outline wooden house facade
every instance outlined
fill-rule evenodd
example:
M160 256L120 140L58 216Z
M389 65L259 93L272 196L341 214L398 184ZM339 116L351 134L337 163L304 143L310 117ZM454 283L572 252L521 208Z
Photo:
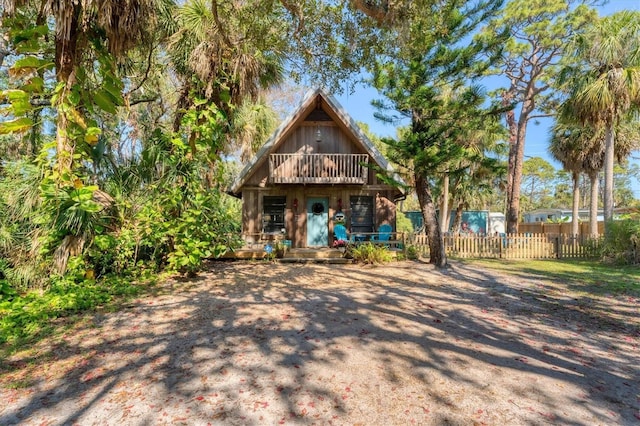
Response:
M335 224L342 224L352 233L373 233L383 224L391 225L395 232L396 203L403 195L399 189L382 181L377 174L382 172L392 177L393 171L386 160L332 96L319 89L308 91L296 111L288 117L242 171L229 192L243 201L242 214L243 238L249 243L256 243L275 237L291 241L294 248L331 246L334 239L333 231Z

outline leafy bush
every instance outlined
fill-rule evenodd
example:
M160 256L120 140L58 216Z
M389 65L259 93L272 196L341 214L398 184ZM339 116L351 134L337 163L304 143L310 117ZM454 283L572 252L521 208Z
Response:
M142 149L123 162L105 160L110 154L98 129L91 124L89 129L69 128L71 132L80 131L73 138L86 141L77 145L72 169L61 174L52 164L52 145L45 145L38 156L27 161L5 162L0 170L0 343L36 336L52 325L51 320L109 303L117 296L138 292L138 287L129 283L130 278L165 269L191 274L199 270L207 258L220 256L227 251L240 246L239 202L223 193L224 181L228 177L220 156L227 139L226 117L216 107L200 100L186 111L180 132L166 132L159 127L141 141Z
M416 245L408 245L406 249L406 255L409 260L415 260L419 259L419 251Z
M375 245L371 243L364 243L350 247L350 256L357 262L368 264L380 264L389 262L392 260L392 256L389 250L385 247L381 245Z
M75 258L70 261L70 271L64 276L52 277L50 288L46 292L34 291L21 295L11 293L9 298L5 294L0 300L0 344L33 338L44 333L53 326L53 320L71 315L78 312L90 310L113 301L118 297L133 296L139 293L142 287L132 283L131 277L111 277L107 279L98 281L85 278L86 272L84 263L79 258ZM0 289L2 289L2 280L0 280Z
M53 232L49 227L41 225L48 222L50 217L42 206L41 193L39 187L41 176L40 169L30 161L17 161L4 163L0 180L0 277L17 292L25 292L31 290L41 290L46 288L50 271L46 256L45 244L52 239Z
M10 285L8 281L5 279L0 278L0 301L7 300L12 300L17 294L17 293L14 288Z
M405 214L404 212L398 210L396 213L396 228L398 232L403 232L410 233L414 231L412 222Z
M173 270L180 272L193 273L200 269L204 260L209 257L218 258L229 250L241 246L234 236L239 235L237 219L230 217L225 209L221 208L223 195L213 189L212 191L198 191L190 201L188 208L182 210L180 215L167 222L166 233L169 237L173 245L172 249L167 256L168 265Z
M605 261L617 264L636 264L640 263L640 218L636 216L627 218L623 220L612 221L607 224L607 231L603 241L600 247L600 254Z

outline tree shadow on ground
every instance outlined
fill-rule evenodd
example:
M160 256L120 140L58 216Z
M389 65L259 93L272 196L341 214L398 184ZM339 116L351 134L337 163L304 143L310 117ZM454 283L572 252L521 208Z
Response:
M89 424L227 423L232 424L336 423L395 424L412 422L434 424L503 423L536 424L548 422L565 424L630 423L637 421L640 357L637 350L640 336L637 318L628 319L627 310L639 307L621 299L607 306L586 304L536 278L512 277L475 269L472 264L456 264L450 270L438 271L423 263L405 262L378 268L329 265L283 265L257 262L214 264L211 271L195 280L167 282L158 295L139 299L120 312L96 315L91 324L41 348L36 361L17 357L2 381L41 376L22 388L0 390L0 396L9 403L0 412L0 424L28 423Z

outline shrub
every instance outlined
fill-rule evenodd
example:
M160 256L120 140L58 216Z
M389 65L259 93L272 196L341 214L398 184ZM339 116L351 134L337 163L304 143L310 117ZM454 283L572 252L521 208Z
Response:
M406 249L406 255L409 260L415 260L419 259L419 253L418 248L414 245L408 245Z
M617 264L636 264L640 263L640 222L637 216L607 223L607 231L603 241L600 247L600 254L604 261Z
M379 264L388 262L392 260L391 252L386 247L379 245L375 245L371 243L364 243L352 247L350 250L350 256L357 262L361 262L367 264Z
M116 297L131 296L138 294L142 287L132 283L130 277L116 277L112 276L107 279L98 281L86 277L87 273L86 264L78 256L69 260L69 269L65 275L52 277L50 287L46 292L34 291L20 295L12 292L10 297L0 298L0 344L34 338L44 333L53 326L52 320L95 308L112 302Z

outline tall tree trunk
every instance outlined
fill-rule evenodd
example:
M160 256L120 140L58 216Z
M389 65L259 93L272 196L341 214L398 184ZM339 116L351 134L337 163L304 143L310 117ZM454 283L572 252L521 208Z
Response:
M516 143L510 147L509 162L509 175L511 175L511 187L508 193L507 220L507 233L518 233L518 224L520 212L520 200L522 177L526 131L526 121L521 119L518 123L516 130Z
M512 208L512 195L514 183L513 180L516 161L515 161L517 149L517 122L515 116L515 111L512 109L506 112L505 116L507 127L509 131L509 139L508 170L507 177L506 200L506 213L507 231L508 233L517 232L517 212L515 220L510 220L510 215ZM515 95L512 87L512 90L502 92L502 102L503 106L508 107L511 103ZM513 231L510 229L516 229Z
M447 232L449 217L448 207L449 205L449 176L448 172L445 172L443 182L442 200L441 205L440 212L440 229L442 233Z
M580 176L579 173L574 171L572 174L573 186L573 194L572 217L572 234L575 238L579 233L579 211L580 193L579 180Z
M599 187L599 183L598 172L597 171L589 173L590 182L591 184L590 199L590 213L589 230L591 237L596 238L599 236L598 229L598 207Z
M4 59L11 54L11 52L8 48L9 42L9 36L8 34L3 32L3 33L0 37L0 67L2 67L4 62Z
M420 205L427 234L429 239L430 257L430 263L440 268L447 266L447 260L444 248L444 244L437 217L435 206L427 179L415 173L416 191Z
M613 219L613 210L614 206L613 191L613 180L614 158L614 146L615 132L612 124L606 127L605 136L605 148L604 179L604 210L605 234L607 234L607 223Z
M530 81L527 87L518 119L515 119L515 114L512 110L507 113L507 123L510 134L509 140L510 146L508 168L507 207L506 217L507 227L507 233L518 233L518 222L520 214L520 198L527 126L530 114L535 110L535 90L534 81ZM513 99L518 86L512 85L506 99ZM505 102L505 98L503 94L503 102Z
M192 101L190 96L191 86L188 82L184 82L177 103L176 111L173 122L173 126L172 128L174 132L178 132L182 125L182 119L185 115L186 111L190 106Z
M451 227L453 233L460 233L461 229L462 219L462 215L464 208L464 203L460 203L456 206L456 210L453 224L452 229Z
M57 81L65 84L64 92L60 98L59 102L67 103L67 96L75 82L76 77L75 73L78 60L78 37L79 19L81 8L80 4L75 4L70 18L68 34L56 34L55 49L55 54L56 76ZM69 121L66 112L60 105L56 105L57 109L56 136L57 169L61 177L71 172L73 161L74 147L73 143L68 134Z

